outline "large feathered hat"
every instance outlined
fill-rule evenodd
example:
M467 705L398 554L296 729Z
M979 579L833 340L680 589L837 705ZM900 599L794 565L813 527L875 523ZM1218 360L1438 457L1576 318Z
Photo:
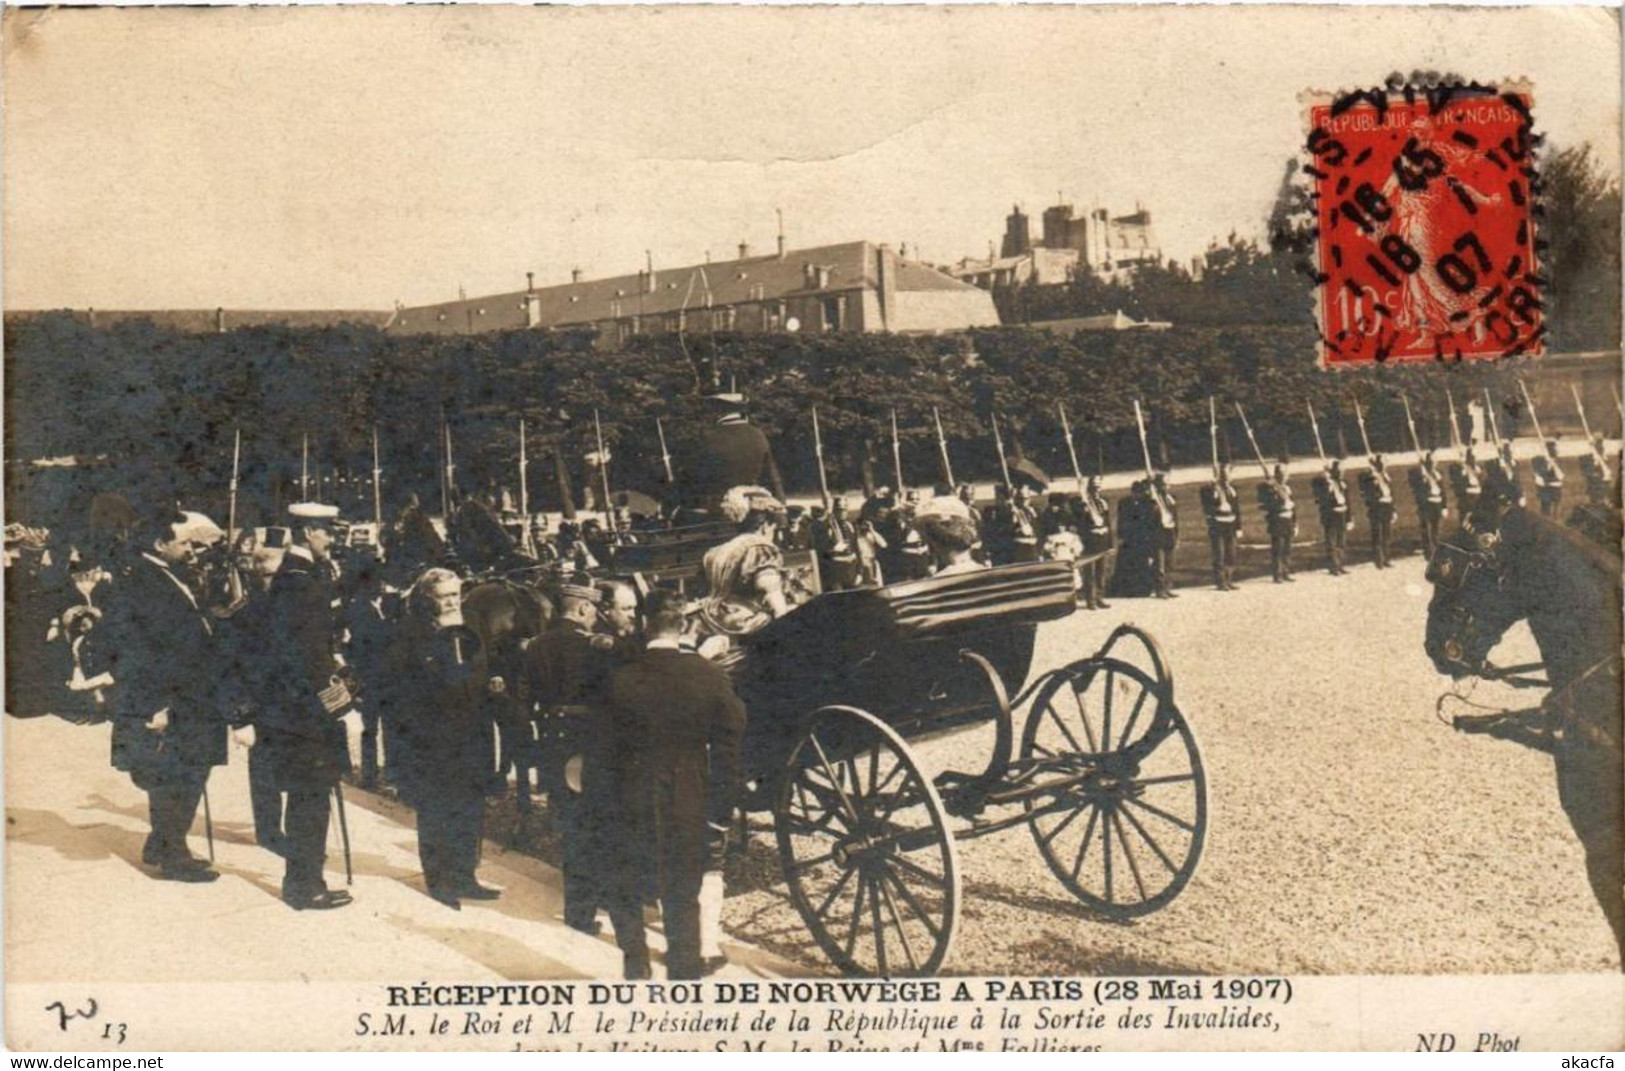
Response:
M924 502L915 510L914 523L921 535L932 547L947 550L967 550L976 542L976 524L968 506L959 497L939 495Z
M765 513L780 514L785 511L784 505L770 492L763 487L752 485L741 485L729 489L723 497L720 504L721 511L726 518L735 523L743 522L751 513Z

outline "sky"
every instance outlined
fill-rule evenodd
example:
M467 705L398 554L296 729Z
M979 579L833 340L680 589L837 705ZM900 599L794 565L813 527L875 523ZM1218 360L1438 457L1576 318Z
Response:
M648 250L657 268L731 257L742 239L768 251L781 208L791 248L851 240L889 241L938 264L985 253L1015 201L1036 216L1060 194L1081 208L1150 209L1164 252L1184 261L1232 231L1259 235L1287 161L1302 145L1302 93L1374 85L1393 71L1446 70L1482 80L1529 79L1539 128L1558 146L1590 141L1617 175L1621 118L1619 21L1609 9L1315 8L430 8L6 10L4 30L4 307L384 308L522 288L529 270L540 285L638 270Z

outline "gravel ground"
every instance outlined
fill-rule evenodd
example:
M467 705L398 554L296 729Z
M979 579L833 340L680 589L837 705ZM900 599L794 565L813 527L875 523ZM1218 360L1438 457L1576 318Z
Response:
M1189 887L1167 908L1128 925L1088 917L1045 867L1025 826L958 846L964 894L960 926L945 972L998 974L1220 972L1366 973L1553 972L1619 969L1619 959L1583 876L1581 852L1558 805L1551 758L1510 743L1455 734L1433 718L1433 702L1445 685L1422 654L1421 641L1428 595L1420 558L1412 556L1385 573L1364 566L1343 579L1314 573L1282 587L1254 580L1234 594L1188 589L1178 601L1120 600L1107 612L1077 614L1040 630L1035 672L1091 654L1117 623L1131 620L1158 638L1176 675L1178 699L1199 737L1211 788L1207 852ZM746 854L731 871L724 925L730 932L824 972L830 970L786 896L766 816L758 815ZM919 745L927 769L971 768L991 747L991 731L976 729ZM1533 642L1520 626L1503 644L1499 662L1533 657ZM1489 701L1502 693L1482 685L1475 698Z

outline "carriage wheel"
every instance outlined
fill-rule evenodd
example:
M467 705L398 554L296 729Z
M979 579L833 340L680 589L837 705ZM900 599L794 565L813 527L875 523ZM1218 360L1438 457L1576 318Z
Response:
M1205 773L1192 727L1173 703L1164 701L1153 679L1137 666L1114 659L1088 660L1056 672L1036 695L1023 730L1022 769L1037 768L1035 783L1056 785L1053 794L1024 800L1031 831L1052 873L1088 908L1118 921L1148 914L1170 903L1191 879L1201 855L1208 823Z
M814 713L790 756L780 786L774 824L790 896L820 948L845 973L877 976L926 975L939 970L950 949L959 910L959 878L955 846L940 799L931 781L923 775L902 739L891 727L866 712L851 707L826 707Z

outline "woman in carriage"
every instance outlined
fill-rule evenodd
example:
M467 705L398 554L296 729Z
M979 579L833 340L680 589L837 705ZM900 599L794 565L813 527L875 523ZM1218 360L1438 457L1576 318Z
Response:
M735 636L751 633L789 612L801 600L793 600L793 592L787 582L783 552L774 537L785 508L769 491L756 485L731 488L721 500L721 513L739 526L738 535L706 552L702 564L709 591L697 613L707 633Z

